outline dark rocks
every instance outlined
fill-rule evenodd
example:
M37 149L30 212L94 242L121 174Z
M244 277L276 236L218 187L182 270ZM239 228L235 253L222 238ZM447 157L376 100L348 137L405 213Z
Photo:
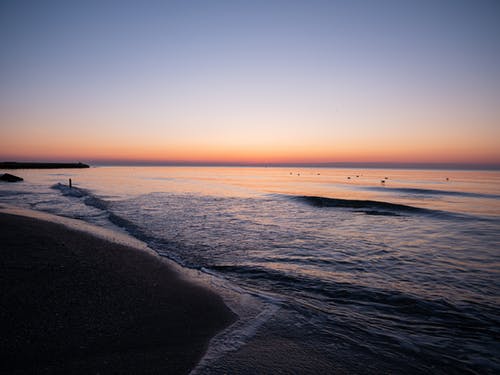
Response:
M12 182L16 182L23 181L23 178L7 173L6 173L2 175L1 174L0 179L1 181Z

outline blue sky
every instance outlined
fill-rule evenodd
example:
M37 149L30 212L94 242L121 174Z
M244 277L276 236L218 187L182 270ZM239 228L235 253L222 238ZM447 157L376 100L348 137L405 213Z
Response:
M21 157L31 150L33 157L65 155L101 158L125 158L177 160L194 159L212 160L341 161L354 160L427 161L427 155L443 162L467 157L476 161L500 161L496 138L500 140L500 2L494 1L144 1L137 2L3 1L0 6L0 122L4 136L13 147L3 150L3 157ZM80 144L75 143L73 135L79 136Z

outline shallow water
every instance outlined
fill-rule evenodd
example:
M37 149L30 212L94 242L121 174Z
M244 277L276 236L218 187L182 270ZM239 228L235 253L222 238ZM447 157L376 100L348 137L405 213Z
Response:
M313 372L329 368L347 372L496 373L500 370L500 172L488 171L314 169L187 167L99 167L83 170L24 170L15 172L26 179L22 184L0 184L0 202L76 218L112 229L125 231L144 241L154 250L186 266L216 275L242 290L259 296L267 307L258 326L251 328L238 345L228 345L224 338L220 339L221 350L199 372L227 371L235 368L241 373L252 373L252 368L265 371L279 365L260 356L242 355L251 347L256 354L263 346L256 343L275 342L274 351L290 351L296 354L295 371ZM360 361L369 361L369 367L359 367ZM65 186L71 177L75 188Z

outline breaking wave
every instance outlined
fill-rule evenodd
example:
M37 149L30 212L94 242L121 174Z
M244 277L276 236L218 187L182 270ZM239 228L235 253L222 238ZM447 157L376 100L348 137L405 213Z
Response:
M396 216L402 213L431 213L435 211L427 209L412 206L381 201L363 200L356 200L333 198L314 196L295 196L292 198L316 207L325 207L346 208L355 209L370 215L381 215Z

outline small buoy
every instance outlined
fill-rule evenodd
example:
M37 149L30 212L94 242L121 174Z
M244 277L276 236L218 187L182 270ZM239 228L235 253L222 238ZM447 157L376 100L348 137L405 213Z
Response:
M385 184L385 180L381 180L381 183L384 184Z
M446 181L449 181L449 179L450 178L446 177Z
M347 179L350 179L352 177L347 177Z

